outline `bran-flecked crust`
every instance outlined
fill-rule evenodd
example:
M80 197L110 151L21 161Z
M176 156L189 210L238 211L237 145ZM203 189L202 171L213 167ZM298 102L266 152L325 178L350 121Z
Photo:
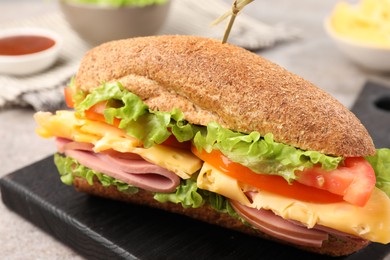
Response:
M339 256L348 255L358 251L371 243L367 240L361 239L350 239L340 238L330 235L328 240L323 242L323 244L321 248L294 245L268 235L252 228L244 224L240 221L232 217L228 214L218 212L207 205L199 208L184 208L179 204L169 203L171 202L161 203L153 199L153 193L140 189L138 193L132 195L118 191L115 186L103 187L96 179L93 185L90 185L85 179L75 176L73 184L77 191L87 193L92 195L126 202L160 209L174 213L185 215L194 219L209 223L215 225L245 233L249 235L255 236L270 240L319 254L334 256Z
M191 36L151 36L110 42L97 47L88 52L82 61L75 80L76 86L85 91L98 87L102 82L119 81L128 89L142 98L151 109L170 112L175 107L181 109L190 123L205 125L211 121L216 121L226 128L246 133L257 131L262 135L273 133L275 141L285 143L306 150L314 150L331 155L348 157L374 155L375 150L371 137L356 116L330 95L306 80L255 54L236 46L221 43L215 40Z

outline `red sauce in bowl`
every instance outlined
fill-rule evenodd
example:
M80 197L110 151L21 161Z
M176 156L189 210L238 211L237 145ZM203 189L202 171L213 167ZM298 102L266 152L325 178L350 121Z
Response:
M52 39L44 36L24 35L22 36L12 36L0 38L0 55L10 55L8 56L22 55L36 53L47 49L53 46L56 42Z

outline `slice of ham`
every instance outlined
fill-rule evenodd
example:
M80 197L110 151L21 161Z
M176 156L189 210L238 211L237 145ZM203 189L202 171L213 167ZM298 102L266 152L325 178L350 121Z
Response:
M95 153L92 151L93 145L86 143L73 142L73 141L61 138L57 138L56 143L59 152L76 160L81 164L91 169L105 174L109 176L145 190L156 192L162 192L167 193L175 191L180 182L180 178L172 172L166 169L146 161L136 155L134 156L121 156L117 153Z
M317 230L307 228L287 221L281 217L274 214L272 211L268 210L252 208L245 206L238 202L230 200L230 204L237 213L241 217L249 223L261 231L271 236L290 243L303 246L317 247L321 247L323 241L328 239L328 234L325 232Z
M93 153L93 144L76 142L62 138L57 138L56 141L58 151L77 160L78 162L87 167L137 187L154 192L173 192L180 183L180 178L175 174L161 167L148 162L142 159L139 155L130 153L121 153L113 151L109 151L100 153ZM302 225L293 221L288 221L275 214L269 210L251 208L243 205L236 201L230 200L230 203L234 210L246 221L261 231L276 238L298 245L316 247L321 247L323 241L328 239L328 233L334 233L329 228L315 226L318 228L309 229ZM253 192L247 192L248 199L252 200Z
M63 138L56 138L56 143L57 149L60 153L64 153L66 149L67 150L77 150L92 151L93 147L93 144L89 143L79 142L75 142L71 140Z
M347 241L349 240L361 243L364 243L362 242L366 240L365 239L340 231L331 228L316 224L312 229L315 230L319 230L338 237L339 239ZM287 220L292 223L300 226L304 226L303 224L298 221L292 220Z

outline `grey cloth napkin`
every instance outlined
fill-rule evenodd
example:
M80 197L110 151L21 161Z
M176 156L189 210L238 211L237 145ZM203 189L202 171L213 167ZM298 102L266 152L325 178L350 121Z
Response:
M64 106L63 97L63 89L77 70L80 60L91 47L78 36L69 26L60 12L53 12L32 19L16 21L6 24L0 24L0 29L27 27L39 27L51 29L63 36L64 42L58 61L50 69L38 74L22 77L0 75L0 109L18 106L29 106L36 110L54 111ZM224 2L217 0L173 0L168 20L159 34L171 34L196 35L213 38L222 39L227 21L216 26L210 26L211 23L231 7ZM241 13L236 20L229 38L229 42L251 50L256 50L274 45L278 42L291 40L299 36L298 31L282 25L270 26Z

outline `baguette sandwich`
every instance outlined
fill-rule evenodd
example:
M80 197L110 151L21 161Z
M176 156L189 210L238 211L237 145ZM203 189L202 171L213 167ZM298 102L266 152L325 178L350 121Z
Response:
M114 41L96 47L86 54L75 77L65 90L65 98L70 109L56 112L37 112L34 117L38 124L37 133L44 138L55 137L58 152L54 158L62 181L80 191L103 197L159 208L207 222L290 245L316 253L337 256L350 254L363 248L371 242L386 244L390 242L390 149L376 149L367 131L357 118L334 98L304 79L257 55L236 46L209 39L191 36L153 36Z

